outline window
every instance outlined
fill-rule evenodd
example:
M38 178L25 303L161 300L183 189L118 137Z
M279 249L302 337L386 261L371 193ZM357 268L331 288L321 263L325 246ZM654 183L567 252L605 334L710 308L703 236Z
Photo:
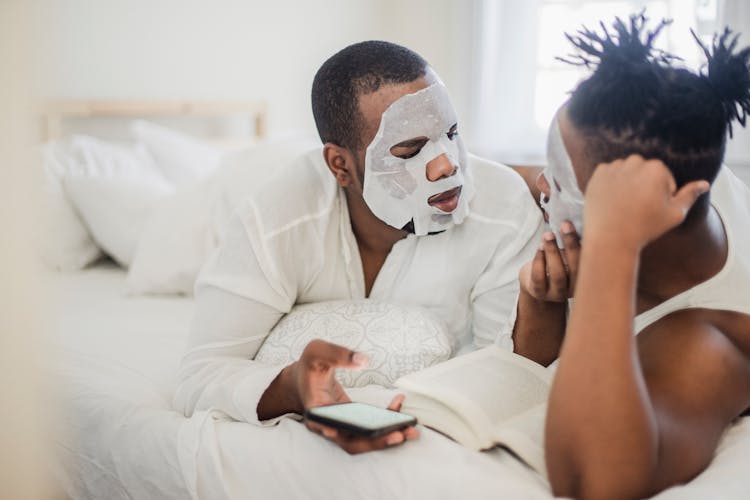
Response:
M652 27L663 18L673 19L673 23L664 30L656 45L682 57L686 66L697 69L703 57L689 30L693 28L704 41L709 42L717 23L717 0L505 0L501 2L492 0L479 0L475 26L479 33L477 51L479 81L475 82L474 103L471 115L470 147L477 153L508 163L519 164L544 164L545 157L546 130L553 115L579 80L587 74L587 70L563 63L555 58L570 54L573 49L563 34L576 32L582 25L593 29L602 21L610 26L616 15L624 19L644 9Z
M689 31L690 27L705 41L709 42L714 29L717 12L716 0L699 0L601 1L580 1L546 0L539 6L537 22L538 44L535 83L534 112L535 125L540 128L546 128L560 104L565 100L566 95L587 72L584 68L580 68L566 64L556 59L569 45L560 34L574 32L583 25L590 28L597 27L601 20L611 21L616 16L626 19L632 13L645 8L647 16L653 24L664 18L673 19L673 24L665 30L657 41L657 47L681 55L686 65L695 69L700 64L700 52Z

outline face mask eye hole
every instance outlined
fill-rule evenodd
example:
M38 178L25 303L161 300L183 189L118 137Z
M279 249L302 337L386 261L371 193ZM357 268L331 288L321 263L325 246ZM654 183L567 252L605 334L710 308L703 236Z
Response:
M553 183L558 192L560 192L562 191L560 186L558 182L553 177Z
M427 138L416 138L396 144L389 149L389 151L393 156L404 160L412 158L418 155L426 144L428 140Z
M454 124L449 130L446 135L447 135L448 139L452 141L454 140L456 136L458 136L457 124Z
M409 159L414 157L418 155L421 150L422 149L419 149L405 153L400 153L393 156L395 156L401 159Z

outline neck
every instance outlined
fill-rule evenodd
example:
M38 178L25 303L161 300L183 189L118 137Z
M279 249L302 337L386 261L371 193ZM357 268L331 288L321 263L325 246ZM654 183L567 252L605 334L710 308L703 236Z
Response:
M360 249L368 252L385 255L389 253L395 243L409 235L406 231L392 227L377 218L368 207L361 196L344 188L353 233Z
M639 312L654 306L709 279L718 273L725 266L728 248L723 223L714 208L709 205L704 213L690 221L685 227L681 226L672 230L650 244L641 252L637 294L639 302L643 307L639 306Z

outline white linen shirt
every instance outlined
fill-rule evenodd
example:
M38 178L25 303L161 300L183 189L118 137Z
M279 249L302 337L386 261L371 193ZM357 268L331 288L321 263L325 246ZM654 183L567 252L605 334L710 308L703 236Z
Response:
M182 361L174 408L188 416L197 410L219 410L237 420L266 426L279 419L259 422L256 409L262 395L284 366L268 365L253 360L262 343L277 322L297 304L365 297L364 276L357 243L353 234L345 196L328 169L319 147L280 169L241 203L226 228L224 240L206 263L196 283L196 310L190 335L188 350ZM394 244L371 289L370 299L426 308L442 320L454 341L454 353L495 343L512 350L511 336L516 314L519 268L533 257L545 226L522 178L509 168L470 155L469 159L477 190L470 204L470 213L463 223L438 234L418 237L412 234Z

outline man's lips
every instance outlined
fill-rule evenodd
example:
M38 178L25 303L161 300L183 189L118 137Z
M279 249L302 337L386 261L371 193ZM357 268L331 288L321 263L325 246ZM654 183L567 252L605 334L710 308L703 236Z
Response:
M449 213L455 210L458 204L462 189L462 185L453 189L431 196L428 200L429 205L439 209L444 212Z

